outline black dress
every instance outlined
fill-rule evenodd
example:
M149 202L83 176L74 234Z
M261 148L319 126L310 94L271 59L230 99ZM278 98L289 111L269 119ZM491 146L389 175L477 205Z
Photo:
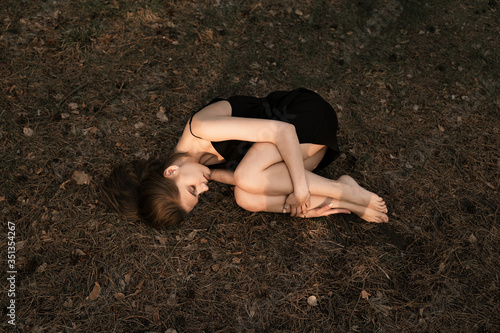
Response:
M226 99L232 106L232 116L237 117L278 120L293 124L295 128L300 143L307 143L318 144L327 146L326 153L316 170L324 168L340 155L337 139L338 122L336 114L332 106L316 93L303 88L299 88L292 91L280 91L274 92L263 98L247 96L233 96ZM239 140L227 140L229 141L211 142L214 148L226 161L209 167L214 168L225 168L234 171L253 143ZM208 105L224 99L217 98L211 101Z

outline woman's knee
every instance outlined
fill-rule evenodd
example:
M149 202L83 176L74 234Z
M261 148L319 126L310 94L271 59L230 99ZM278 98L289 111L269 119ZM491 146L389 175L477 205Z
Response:
M240 187L236 186L234 190L235 198L237 204L242 208L248 211L255 212L265 211L266 206L265 205L265 201L262 200L260 196L251 194L241 189Z
M234 178L236 185L247 192L255 193L259 193L263 191L264 171L267 168L271 165L277 162L277 157L281 158L280 154L278 157L274 156L277 149L272 143L255 143L246 154L244 159L240 163L234 173Z
M234 173L234 177L235 185L239 188L247 192L256 193L260 192L260 182L258 178L258 174L253 170L246 170L248 169L238 167Z

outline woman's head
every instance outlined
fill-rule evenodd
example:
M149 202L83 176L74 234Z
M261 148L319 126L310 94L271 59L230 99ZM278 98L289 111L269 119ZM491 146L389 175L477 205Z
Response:
M208 190L208 180L209 182L211 172L209 168L196 162L194 159L188 156L182 156L176 160L170 165L166 167L163 173L164 178L175 183L178 193L178 201L180 205L185 211L190 212L198 202L199 198L199 195Z
M170 154L162 163L156 160L142 161L135 161L130 164L118 166L105 181L103 185L104 198L108 205L121 215L128 219L142 219L152 227L172 226L181 224L197 202L197 196L208 189L206 182L209 180L203 176L209 176L209 169L195 162L185 154L181 153Z

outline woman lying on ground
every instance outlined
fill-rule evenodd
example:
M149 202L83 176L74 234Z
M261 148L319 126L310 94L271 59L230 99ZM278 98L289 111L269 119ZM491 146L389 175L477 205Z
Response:
M311 172L326 166L338 156L339 152L336 135L338 126L336 114L331 105L314 92L301 88L289 92L280 91L269 94L266 98L239 96L214 100L193 115L186 126L173 152L163 161L136 162L118 167L106 180L103 187L107 203L120 214L129 219L142 219L153 227L181 224L197 203L200 195L208 189L208 182L212 180L233 185L236 202L241 207L250 211L285 213L306 218L353 212L368 222L388 222L387 209L383 199L361 187L350 176L342 176L337 180L330 180Z

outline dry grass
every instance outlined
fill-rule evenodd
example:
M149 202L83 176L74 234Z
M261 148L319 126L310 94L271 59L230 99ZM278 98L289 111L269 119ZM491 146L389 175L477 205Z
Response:
M0 134L2 146L0 207L4 221L16 222L16 328L7 324L7 298L1 299L3 328L29 332L165 332L169 329L190 332L499 332L499 260L500 152L498 3L494 1L339 1L298 1L287 3L271 1L61 1L7 1L0 10ZM323 172L332 179L346 173L384 197L389 206L391 223L384 225L367 224L352 215L303 220L276 214L253 214L236 207L230 186L214 184L187 224L178 229L157 231L136 223L121 221L100 202L99 183L116 163L164 153L173 147L189 114L214 97L236 94L264 95L273 90L292 89L300 85L317 91L333 104L340 116L342 157ZM89 185L79 185L71 178L76 170L92 176ZM3 228L0 241L1 255L7 257L7 227ZM168 122L161 122L155 114L164 106ZM7 291L6 268L2 266L2 288ZM97 283L101 289L95 301L90 297ZM310 295L318 298L318 306L308 305Z

